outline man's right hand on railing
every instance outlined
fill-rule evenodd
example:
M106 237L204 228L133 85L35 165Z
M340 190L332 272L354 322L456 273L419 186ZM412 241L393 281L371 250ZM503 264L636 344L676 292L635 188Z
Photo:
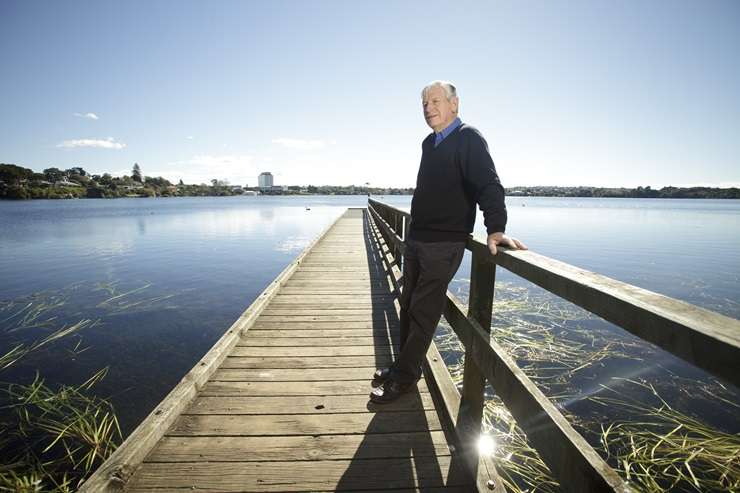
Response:
M500 245L515 249L527 250L528 248L526 245L516 238L510 237L505 234L500 232L488 234L487 241L488 248L492 255L497 255L497 246Z

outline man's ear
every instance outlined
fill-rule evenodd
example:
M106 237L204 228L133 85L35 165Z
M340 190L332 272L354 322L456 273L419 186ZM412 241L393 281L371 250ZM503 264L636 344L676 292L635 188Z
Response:
M459 99L456 95L452 100L452 102L454 109L455 114L457 114L459 109Z

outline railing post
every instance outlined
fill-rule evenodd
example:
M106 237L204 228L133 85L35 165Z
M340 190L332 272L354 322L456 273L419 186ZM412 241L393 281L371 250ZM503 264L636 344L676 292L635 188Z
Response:
M477 477L477 465L479 461L478 445L481 429L484 401L485 379L480 369L474 362L471 349L466 347L464 367L463 386L457 424L458 434L461 438L465 454L469 454L468 462L474 468L473 475ZM468 317L477 321L486 331L490 332L495 278L495 264L486 250L474 249L472 253L469 300Z
M393 229L395 234L400 237L402 233L399 230L399 219L403 220L398 213L394 211L393 215L394 217L394 224ZM397 244L394 243L393 253L395 262L399 269L401 268L400 257L400 249Z

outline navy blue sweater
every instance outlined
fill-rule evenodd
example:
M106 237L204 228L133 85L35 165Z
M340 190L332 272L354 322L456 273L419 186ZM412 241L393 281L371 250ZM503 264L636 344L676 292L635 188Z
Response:
M434 148L434 132L422 142L422 156L411 206L411 223L409 233L411 239L430 242L441 241L465 241L474 228L477 202L482 210L487 233L504 232L507 220L507 214L504 198L504 191L497 174L485 140L476 128L463 123Z

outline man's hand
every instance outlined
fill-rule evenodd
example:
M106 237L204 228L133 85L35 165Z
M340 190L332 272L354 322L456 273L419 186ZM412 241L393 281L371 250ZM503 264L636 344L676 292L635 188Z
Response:
M517 239L508 236L500 232L489 234L486 242L492 255L497 255L497 245L502 245L514 249L528 250L527 246Z

